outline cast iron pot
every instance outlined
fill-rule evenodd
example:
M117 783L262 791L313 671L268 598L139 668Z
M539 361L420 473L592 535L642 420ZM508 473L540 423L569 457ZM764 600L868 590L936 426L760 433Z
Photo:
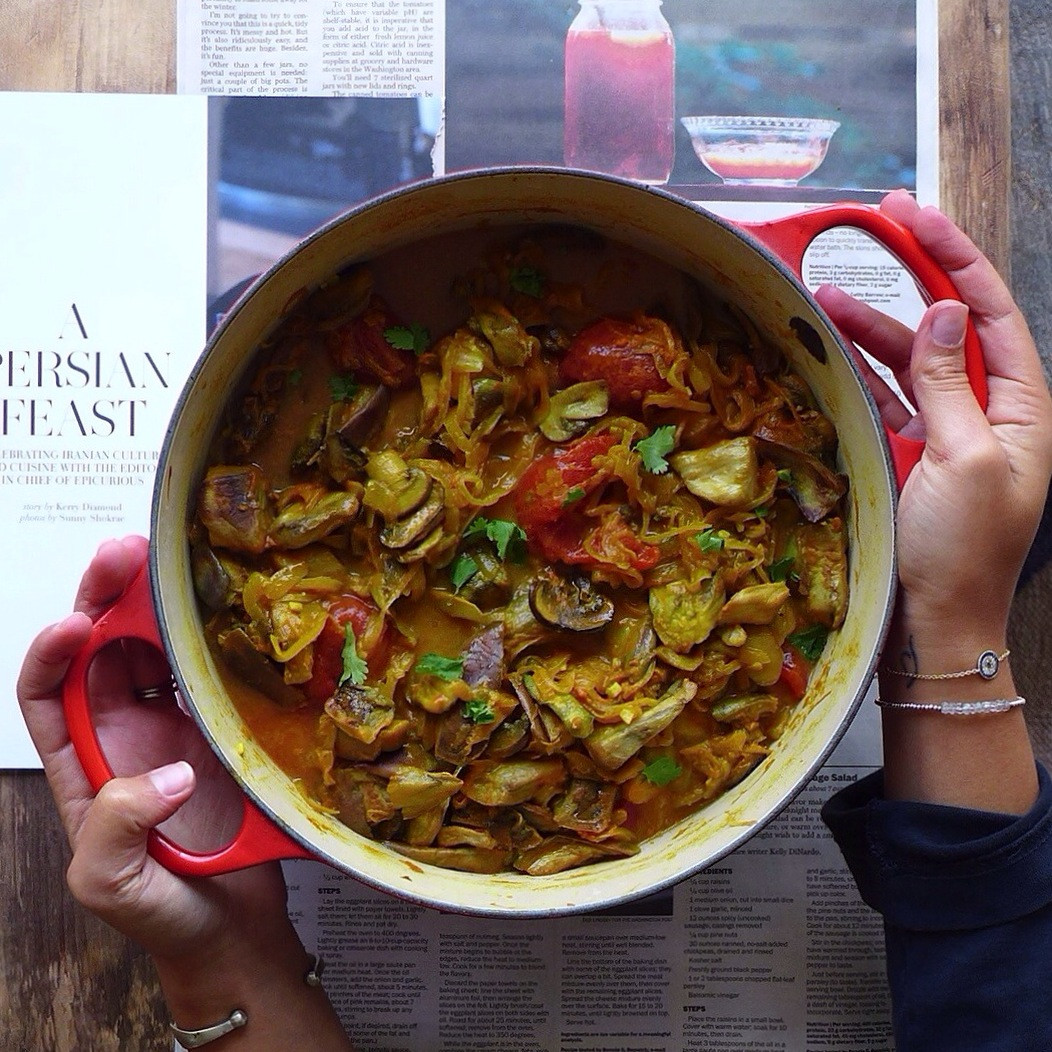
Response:
M66 717L83 766L96 788L112 776L91 721L87 669L98 649L115 639L137 637L164 648L181 696L209 743L245 792L240 830L224 848L209 852L188 851L154 831L149 850L170 869L186 875L212 875L276 858L318 858L372 885L415 902L473 915L549 916L614 905L674 884L731 852L782 810L821 766L846 729L868 689L885 635L895 590L894 522L897 487L920 455L920 444L886 434L845 343L798 278L804 250L818 233L836 226L856 226L876 237L907 266L929 298L959 298L951 282L903 228L867 206L834 206L763 224L738 227L665 192L609 177L563 169L497 169L424 182L368 202L314 233L249 288L220 325L196 364L176 406L161 453L153 501L149 569L101 621L66 679ZM249 735L223 688L205 639L192 585L187 533L207 449L225 400L249 369L254 350L295 298L346 266L445 233L522 224L573 224L629 244L679 268L741 307L804 376L839 432L841 468L850 478L848 501L850 605L844 626L829 641L790 725L768 756L746 779L694 815L644 843L640 854L540 878L511 873L475 875L418 864L349 831L341 822L312 807ZM985 403L984 375L977 338L970 332L967 349L973 388Z

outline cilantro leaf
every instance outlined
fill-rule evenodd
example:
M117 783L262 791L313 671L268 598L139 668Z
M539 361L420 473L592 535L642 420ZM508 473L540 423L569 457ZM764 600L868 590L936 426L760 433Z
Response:
M521 562L525 557L526 534L522 527L513 521L504 519L491 519L484 516L476 516L463 532L462 539L466 540L483 536L493 543L498 556L501 560L509 558L514 562Z
M644 468L649 472L655 474L665 474L669 468L666 457L675 447L675 425L670 424L658 427L648 436L639 440L635 443L634 448L642 459Z
M456 592L473 576L478 572L479 566L475 559L465 553L461 553L455 558L450 567L450 578Z
M660 755L645 765L642 771L643 777L653 784L659 786L665 786L681 774L682 770L676 761L670 755Z
M352 373L334 375L330 377L329 384L331 395L334 402L345 401L350 401L357 392L359 386Z
M775 582L783 582L793 576L793 568L796 560L792 554L787 554L770 564L768 572L770 581Z
M717 533L713 528L707 528L695 534L694 541L702 552L716 552L721 551L724 547L724 538Z
M402 325L387 327L382 334L386 340L393 348L411 351L416 354L420 354L427 350L430 343L430 336L427 328L418 323L413 323L407 326Z
M542 294L544 281L543 276L537 268L526 265L514 268L509 274L509 284L514 290L534 298L540 298Z
M449 658L434 652L426 652L419 657L414 666L414 672L427 675L431 675L446 681L451 681L461 677L464 663L462 658Z
M586 496L585 490L579 486L574 486L569 489L563 499L562 504L564 508L582 499Z
M352 624L345 624L344 629L344 642L341 653L342 663L342 672L338 682L340 686L348 682L356 686L364 683L368 672L367 664L358 653L355 633Z
M776 473L778 480L784 483L790 483L792 480L792 474L791 470L787 468L778 469Z
M298 368L293 368L288 375L288 381L289 385L294 387L299 385L302 381L303 375L302 369Z
M787 641L795 647L808 659L814 661L821 655L828 638L829 630L824 626L817 623L804 629L791 633L787 637Z
M463 704L463 714L465 718L476 724L489 723L495 721L495 714L486 700L482 698L470 698Z

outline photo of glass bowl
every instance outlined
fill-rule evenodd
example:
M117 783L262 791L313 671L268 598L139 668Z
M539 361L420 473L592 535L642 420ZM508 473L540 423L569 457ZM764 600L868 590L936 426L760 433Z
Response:
M742 185L792 187L819 167L825 157L832 136L839 127L839 122L826 119L730 116L688 116L680 119L690 136L695 153L708 170L720 178L727 185Z

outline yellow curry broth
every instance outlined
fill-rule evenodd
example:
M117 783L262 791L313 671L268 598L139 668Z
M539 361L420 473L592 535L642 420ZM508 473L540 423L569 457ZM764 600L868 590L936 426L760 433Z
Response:
M836 472L836 435L803 382L753 328L677 272L618 245L559 231L491 244L466 238L403 250L308 297L272 337L214 446L191 535L198 589L227 685L250 733L319 806L333 810L354 830L423 862L479 872L513 868L536 875L634 853L640 842L712 800L759 765L804 691L814 658L845 616L847 552L842 525L845 482ZM477 260L450 280L448 259Z

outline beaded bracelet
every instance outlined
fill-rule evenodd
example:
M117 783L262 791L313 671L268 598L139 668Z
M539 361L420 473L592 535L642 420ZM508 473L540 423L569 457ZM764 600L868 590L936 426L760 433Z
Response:
M882 708L918 711L929 711L949 715L978 715L1004 713L1013 708L1025 705L1025 699L1019 696L1010 699L956 700L947 700L928 702L893 702L876 698L876 704Z

